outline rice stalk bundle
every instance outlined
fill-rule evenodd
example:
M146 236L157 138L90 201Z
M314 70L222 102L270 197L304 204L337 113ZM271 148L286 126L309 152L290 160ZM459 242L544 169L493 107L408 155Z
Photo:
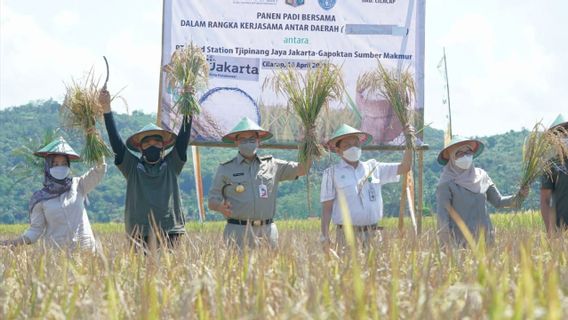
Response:
M61 110L61 115L64 127L81 131L85 134L85 144L81 152L83 160L89 164L94 164L98 162L105 156L112 156L113 154L102 138L101 134L96 127L97 122L102 121L103 117L103 109L98 100L99 93L98 84L94 79L93 69L91 69L84 82L78 82L73 79L69 85L66 85L66 95Z
M364 73L358 78L357 87L362 90L366 91L367 95L381 95L388 101L405 131L406 145L407 148L414 150L416 137L414 132L408 130L408 128L415 128L416 115L411 106L415 96L415 86L413 77L408 68L404 71L390 70L386 68L378 60L378 67L374 70Z
M174 51L170 63L163 67L169 87L176 92L177 98L174 105L174 109L180 114L187 116L196 115L200 113L200 107L198 101L195 96L197 91L207 87L209 72L209 65L206 57L200 47L190 42L189 44Z
M329 62L322 61L317 64L317 66L308 68L303 74L298 68L290 66L275 72L274 76L270 78L264 83L264 87L269 86L278 94L288 98L288 107L292 109L300 121L304 131L304 137L299 147L299 162L304 163L319 159L325 154L325 150L322 145L318 142L318 136L316 128L316 123L320 114L323 109L328 107L329 102L335 100L341 100L344 90L344 85L341 74L341 69Z
M563 166L568 156L568 146L565 141L568 136L568 132L563 127L559 127L547 130L545 126L539 121L533 128L525 140L523 147L522 167L520 183L520 188L528 187L537 179L544 175L551 175L555 166L559 165Z

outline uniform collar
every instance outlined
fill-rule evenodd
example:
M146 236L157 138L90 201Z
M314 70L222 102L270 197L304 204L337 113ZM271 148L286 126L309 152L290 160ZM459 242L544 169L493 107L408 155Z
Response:
M361 165L361 161L359 159L357 167L353 167L342 158L340 158L339 166L343 168L347 167L351 168L355 170Z
M244 161L245 162L249 161L239 153L241 152L237 152L237 163L240 164ZM253 162L255 160L259 160L260 161L258 157L258 154L256 154L254 159L253 158Z

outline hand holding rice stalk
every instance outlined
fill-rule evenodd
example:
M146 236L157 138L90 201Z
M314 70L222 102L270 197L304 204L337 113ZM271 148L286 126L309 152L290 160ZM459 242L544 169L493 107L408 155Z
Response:
M411 109L411 104L415 96L415 85L412 75L407 68L405 71L387 70L378 60L378 68L372 71L364 73L359 77L357 86L362 89L367 91L368 96L377 94L381 95L388 101L404 129L406 141L406 147L414 151L416 138L414 133L415 123L415 112Z
M85 145L82 151L82 158L89 164L94 164L99 162L106 156L112 156L113 154L102 138L96 127L96 123L103 120L103 109L98 100L99 95L98 84L94 80L93 70L91 69L83 83L78 82L73 79L69 85L66 85L66 95L61 110L61 116L65 127L72 129L83 131L85 135Z
M333 100L341 100L344 89L344 84L341 75L341 70L332 63L323 61L318 63L317 67L311 67L306 70L304 74L294 67L290 67L276 71L274 76L266 81L264 86L270 85L276 93L286 96L289 100L289 105L294 111L302 123L304 130L304 138L299 148L299 161L304 164L312 160L321 158L325 154L325 150L318 140L316 129L316 123L321 110L329 105L327 104Z
M554 166L556 161L563 166L568 156L568 147L564 141L568 136L568 132L562 126L547 130L545 126L540 122L538 122L525 140L523 147L523 152L522 169L520 185L520 190L529 186L538 178L545 174L550 175ZM520 199L524 198L518 191L517 196Z
M184 47L176 50L173 54L170 63L164 66L163 70L166 74L168 84L171 88L176 90L178 97L173 108L177 107L178 113L187 116L196 115L200 113L200 107L195 95L197 91L207 86L209 71L209 65L206 58L200 47L191 43Z

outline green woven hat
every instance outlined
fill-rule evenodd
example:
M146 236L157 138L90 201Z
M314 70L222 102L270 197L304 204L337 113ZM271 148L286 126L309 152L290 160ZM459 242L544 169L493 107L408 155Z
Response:
M550 126L549 128L552 129L557 127L560 126L565 127L563 128L568 129L568 121L566 120L565 119L562 114L559 114L557 117Z
M450 142L448 146L447 146L442 150L440 152L437 159L438 163L445 166L448 162L450 157L449 150L455 147L458 147L462 145L470 144L474 153L473 158L477 158L481 154L484 149L484 145L481 141L474 139L469 139L462 137L458 136L454 136Z
M359 139L362 145L366 145L374 138L369 134L356 129L346 124L342 124L334 133L328 142L326 143L329 149L335 152L337 142L342 139L352 135L356 135Z
M174 144L177 137L175 134L169 131L165 130L158 126L152 123L145 125L141 130L129 137L126 142L127 147L132 150L138 152L140 151L141 143L144 138L151 136L159 136L163 139L164 150L170 147Z
M237 135L247 132L257 132L260 140L265 140L269 139L273 136L270 132L263 129L256 123L247 117L243 117L239 122L229 133L222 137L222 141L228 143L233 143L237 140Z
M51 155L62 155L67 156L70 160L75 161L80 160L80 156L76 153L63 137L59 137L42 148L34 153L35 156L44 157L44 158Z

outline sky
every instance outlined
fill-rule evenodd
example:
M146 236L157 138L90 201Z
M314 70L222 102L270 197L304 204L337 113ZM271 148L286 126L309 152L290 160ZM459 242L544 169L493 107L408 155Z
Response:
M469 136L485 136L532 127L538 120L549 125L560 112L568 117L568 106L565 95L568 90L568 32L568 1L558 0L538 1L524 0L476 1L454 0L426 0L425 108L425 123L437 129L445 128L447 121L447 106L443 104L443 82L437 67L445 47L447 60L454 134ZM153 114L157 111L160 64L162 0L87 1L65 0L0 0L0 109L25 104L33 100L52 98L60 102L64 97L65 85L74 77L79 78L93 65L97 74L104 74L103 54L109 58L110 68L109 91L114 92L121 90L121 94L128 102L128 111L139 110ZM126 106L120 102L112 104L115 111L126 112Z

